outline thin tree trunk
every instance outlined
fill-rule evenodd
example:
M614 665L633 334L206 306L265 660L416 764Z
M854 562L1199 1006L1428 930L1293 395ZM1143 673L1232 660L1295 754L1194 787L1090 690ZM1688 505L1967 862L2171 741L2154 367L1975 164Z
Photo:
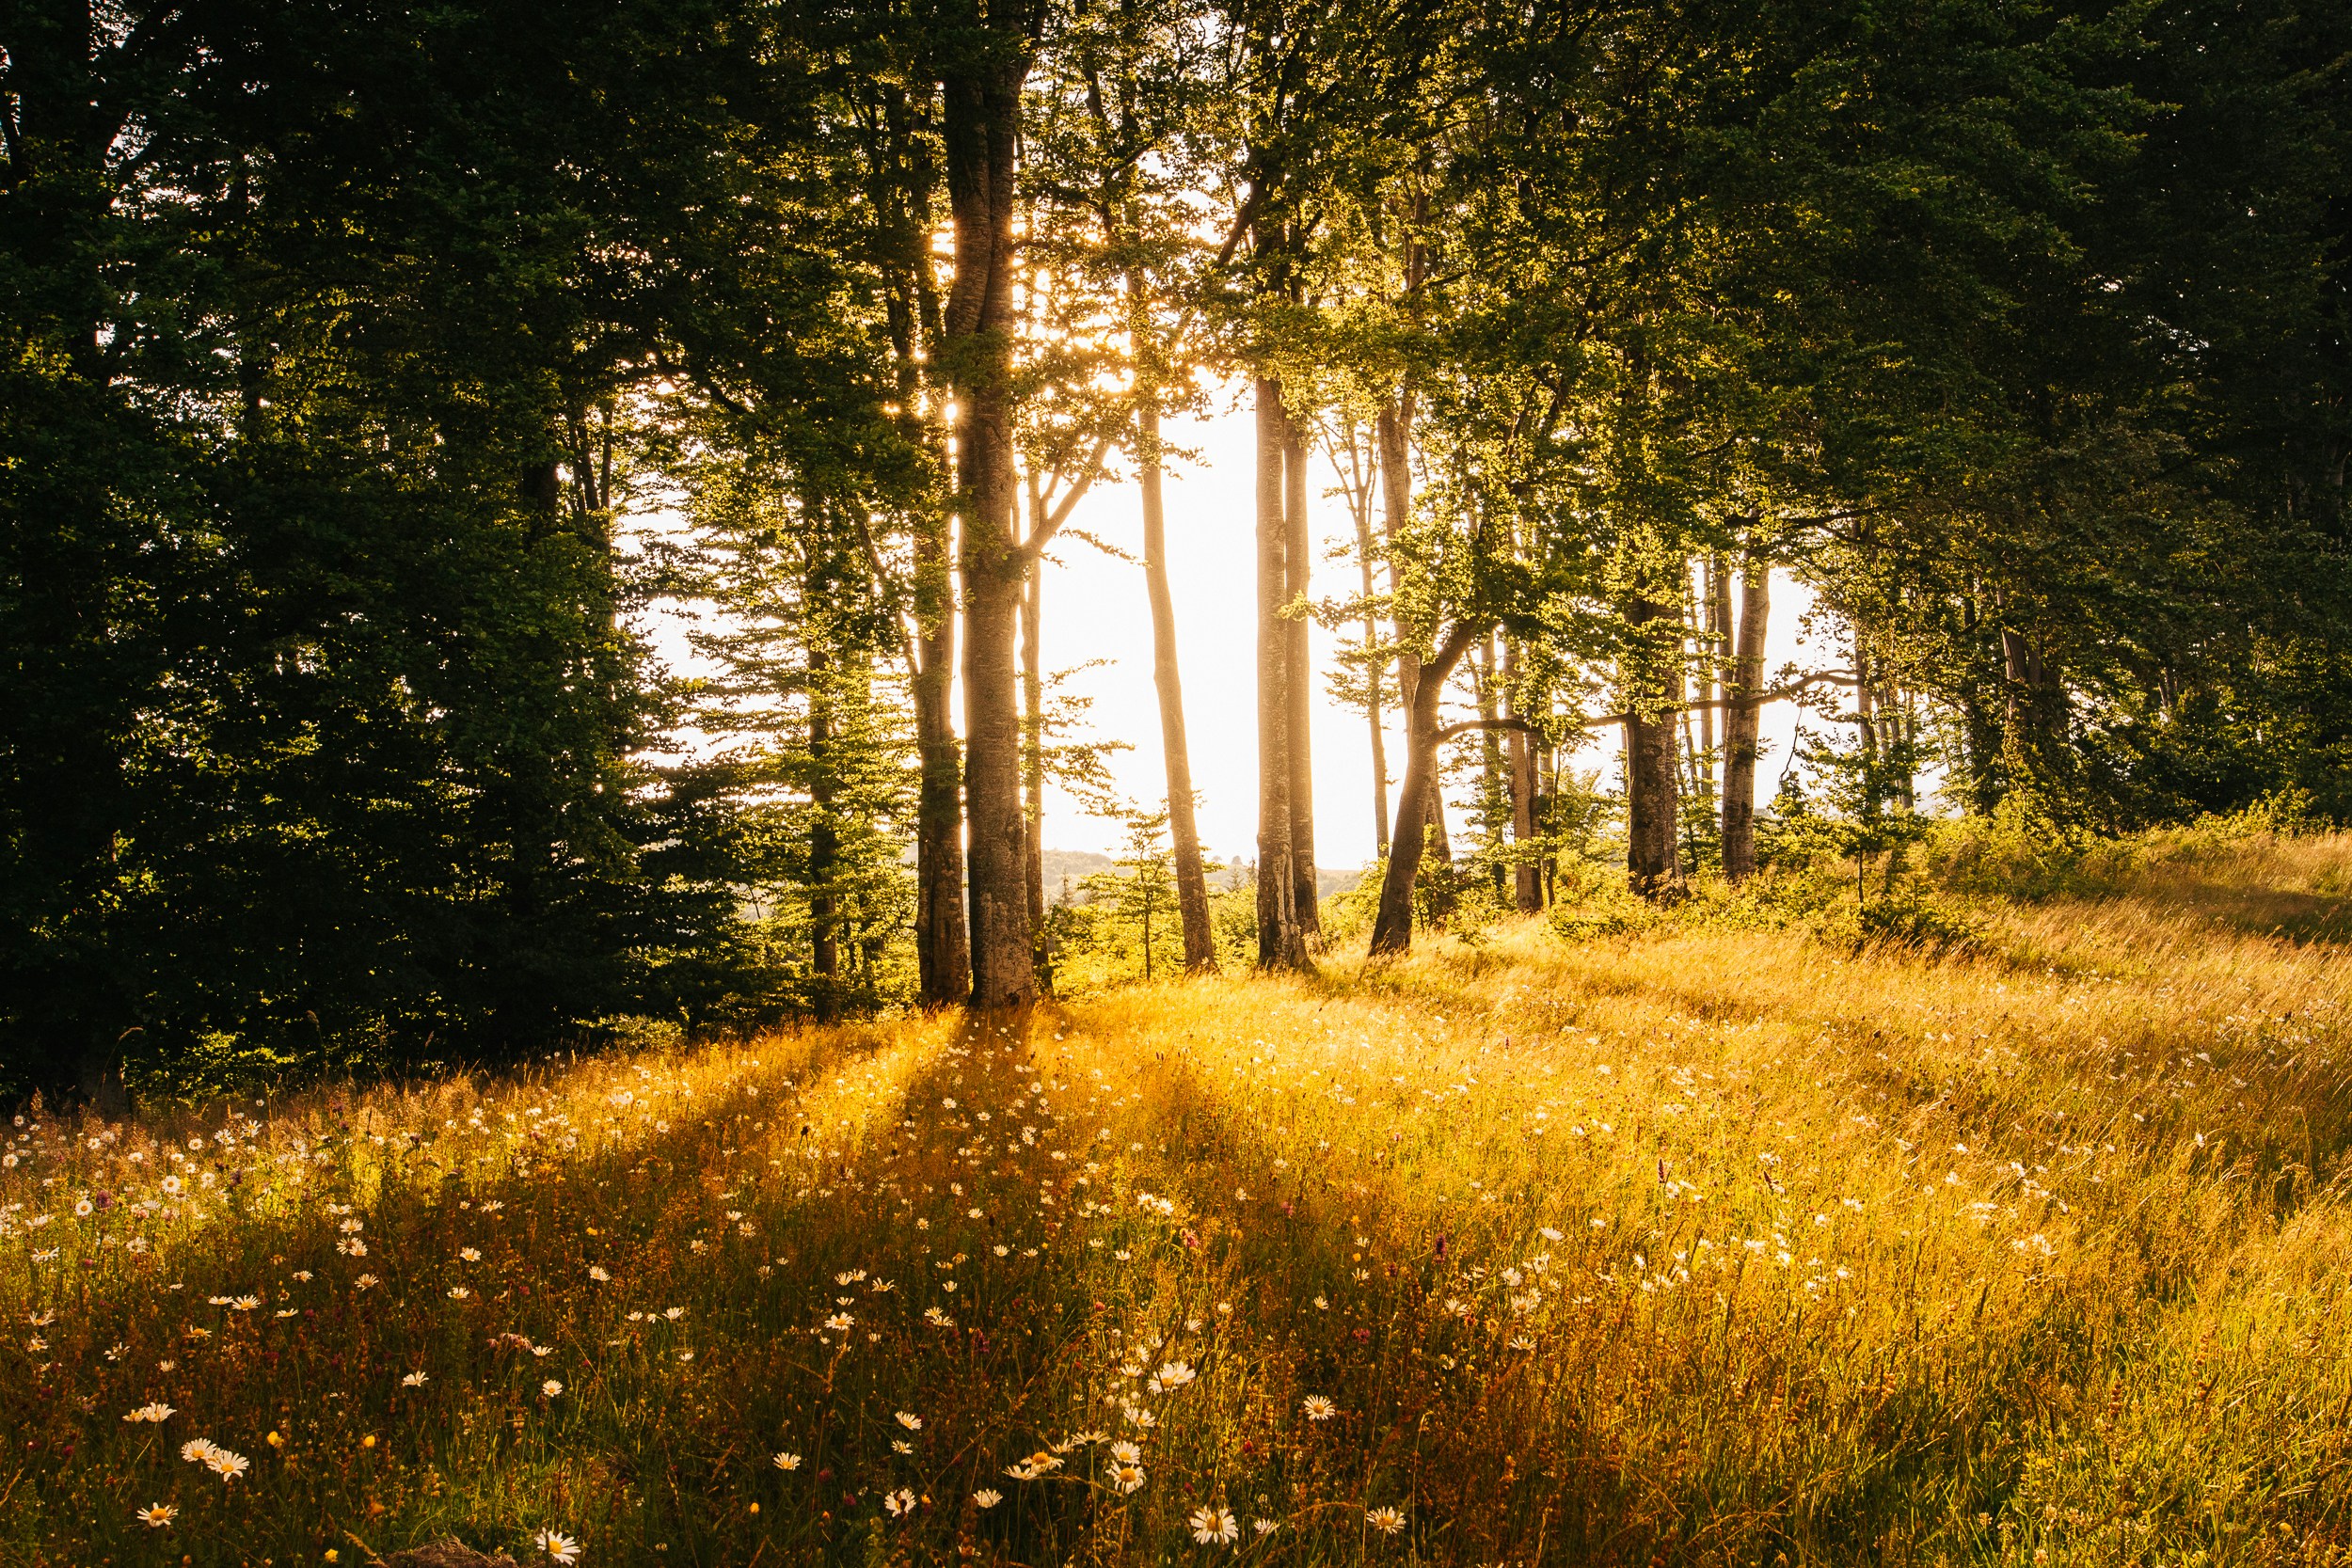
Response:
M1682 685L1678 667L1679 639L1662 640L1650 630L1662 623L1679 626L1679 618L1670 607L1645 595L1630 601L1624 616L1634 639L1626 668L1627 718L1624 725L1628 810L1628 868L1629 884L1636 893L1652 899L1678 897L1684 887L1677 832L1678 785L1676 731Z
M1489 848L1488 859L1492 894L1499 904L1503 897L1506 881L1504 860L1508 848L1505 829L1509 786L1499 724L1498 656L1494 635L1490 632L1480 643L1472 673L1478 711L1481 720L1482 814Z
M966 626L962 665L966 723L965 794L969 836L969 913L973 1000L977 1006L1023 1006L1035 1000L1021 776L1020 717L1016 687L1015 631L1027 559L1017 539L1009 335L1012 327L1014 175L1020 97L1029 63L1025 46L976 51L977 59L945 74L944 142L954 226L956 268L947 313L946 363L952 367L961 417L957 479L963 526L960 552Z
M961 758L950 711L951 674L955 657L955 618L950 596L946 518L918 527L914 541L914 568L919 632L918 663L911 680L920 771L917 806L917 885L916 942L921 997L926 1006L952 1006L969 995L969 945L963 901Z
M1216 966L1198 832L1181 682L1174 613L1168 570L1158 411L1148 399L1138 413L1138 482L1142 499L1144 567L1152 621L1154 674L1163 736L1168 813L1186 969L1212 972Z
M1287 523L1284 505L1284 460L1287 432L1279 384L1262 377L1256 382L1259 722L1260 815L1257 890L1260 967L1269 969L1306 968L1309 960L1297 918L1292 865L1289 733L1289 626L1280 612L1287 596Z
M1375 800L1376 853L1383 858L1388 854L1390 827L1382 702L1383 684L1381 665L1368 659L1365 668L1373 791ZM1373 610L1375 590L1373 540L1371 531L1369 497L1360 490L1354 493L1356 528L1363 600L1363 639L1367 651L1379 641L1378 625Z
M1409 384L1382 404L1377 417L1384 507L1382 530L1392 551L1389 564L1393 639L1396 643L1400 708L1409 715L1418 698L1422 664L1413 637L1402 619L1401 569L1393 548L1409 524L1412 501L1410 448L1415 399ZM1440 784L1434 767L1428 771L1421 818L1431 833L1429 850L1440 860L1451 863L1450 844L1446 830Z
M1310 616L1298 613L1286 620L1286 681L1291 858L1295 914L1303 937L1311 943L1320 943L1319 882L1315 862L1311 752L1312 678ZM1284 411L1285 601L1295 606L1306 601L1310 589L1313 537L1309 518L1308 446L1300 420Z
M1756 867L1755 837L1756 784L1767 635L1770 611L1770 565L1753 545L1742 559L1741 602L1724 724L1724 753L1721 814L1722 853L1724 875L1735 884L1753 875Z
M1406 953L1410 948L1414 887L1427 839L1425 806L1433 795L1438 753L1438 716L1443 686L1455 665L1481 633L1477 626L1458 625L1422 670L1407 717L1407 762L1399 796L1390 856L1385 868L1371 947L1374 956Z
M1044 768L1041 623L1042 560L1041 551L1027 558L1021 619L1021 685L1023 707L1023 787L1026 835L1025 871L1032 951L1041 936L1044 908L1041 862L1042 812L1045 776ZM1028 482L1033 532L1042 522L1043 506L1034 472Z
M1704 705L1721 697L1724 675L1724 634L1722 618L1722 562L1719 554L1710 553L1701 559L1699 642L1704 651L1698 694ZM1698 708L1698 780L1704 795L1710 799L1717 795L1718 747L1716 709L1708 705Z
M1543 905L1535 817L1536 774L1535 749L1526 729L1513 728L1507 732L1513 844L1513 895L1516 909L1522 913L1539 912ZM1503 653L1503 684L1509 716L1525 721L1517 699L1518 680L1518 645L1517 638L1507 638Z
M830 656L814 645L809 652L808 739L810 768L811 823L808 868L815 1008L820 1018L831 1018L837 1009L839 900L833 881L838 870L839 834L834 814L836 795L833 744L833 701Z

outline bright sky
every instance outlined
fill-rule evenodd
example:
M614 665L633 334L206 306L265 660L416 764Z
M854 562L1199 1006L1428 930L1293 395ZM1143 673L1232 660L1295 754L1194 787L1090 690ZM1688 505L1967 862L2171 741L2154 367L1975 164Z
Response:
M1214 402L1204 419L1167 420L1162 438L1195 460L1171 459L1164 480L1170 568L1192 766L1203 852L1217 863L1256 858L1254 423L1247 401L1235 390ZM1130 482L1098 483L1076 507L1069 524L1136 557L1124 562L1066 535L1050 553L1042 587L1042 660L1048 673L1103 660L1072 678L1065 689L1093 698L1089 719L1099 737L1130 743L1110 761L1119 789L1136 805L1158 806L1166 786L1152 666L1150 612L1142 569L1139 490ZM1327 868L1361 867L1375 857L1370 745L1364 719L1333 704L1326 683L1333 640L1318 626L1310 634L1316 666L1312 734L1318 860ZM1359 579L1352 561L1328 561L1329 546L1353 543L1353 526L1332 471L1318 454L1310 505L1318 536L1313 596L1343 594ZM1844 664L1834 649L1805 645L1800 635L1810 594L1785 576L1775 576L1767 671L1795 659L1810 670ZM1049 849L1115 852L1124 837L1119 823L1086 814L1069 796L1049 790L1043 841ZM1768 800L1786 758L1799 710L1785 701L1765 709L1758 792ZM692 666L679 621L657 612L644 624L660 655L677 667ZM1575 764L1607 768L1606 783L1617 787L1618 728L1606 725ZM1393 707L1386 714L1391 795L1404 766L1401 726ZM961 683L954 707L961 725Z
M1233 856L1254 860L1256 829L1254 424L1247 401L1229 395L1205 420L1168 422L1163 438L1196 454L1198 462L1172 464L1165 483L1169 556L1191 756L1203 848L1220 863ZM1062 541L1055 548L1042 584L1042 654L1049 672L1101 657L1112 662L1074 677L1067 688L1095 699L1090 716L1101 735L1133 744L1112 763L1123 793L1156 807L1166 788L1152 659L1152 628L1142 569L1074 541ZM1312 733L1318 860L1331 868L1360 866L1375 857L1370 742L1364 719L1333 704L1325 682L1333 641L1319 626L1311 631L1317 672ZM1327 561L1327 546L1353 542L1353 524L1333 472L1318 458L1311 499L1318 544L1314 597L1345 594L1359 579L1353 562ZM1125 483L1097 485L1076 507L1071 524L1141 557L1140 492ZM1803 656L1810 669L1844 663L1825 649L1800 649L1800 625L1810 595L1784 576L1774 582L1768 670ZM1043 840L1048 848L1113 851L1120 846L1119 825L1085 815L1072 800L1049 794ZM1758 780L1768 799L1787 754L1798 710L1783 702L1766 708ZM1578 765L1616 769L1616 727L1609 726ZM1391 784L1403 771L1402 727L1391 712L1386 747Z

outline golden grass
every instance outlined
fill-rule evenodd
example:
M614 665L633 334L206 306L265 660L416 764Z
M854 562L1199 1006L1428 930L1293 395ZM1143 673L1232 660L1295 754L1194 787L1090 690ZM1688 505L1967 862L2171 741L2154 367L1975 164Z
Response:
M2 1171L0 1560L29 1563L358 1561L446 1530L549 1560L533 1532L556 1530L595 1563L1049 1562L2334 1563L2352 1558L2352 1217L2343 1173L2352 1125L2341 951L2267 931L2263 896L2328 898L2351 850L2333 838L2141 865L2120 895L1989 909L1986 957L1836 956L1792 933L1670 929L1571 947L1537 925L1439 943L1394 967L1334 958L1317 981L1213 979L1130 989L1008 1024L905 1021L397 1090L315 1094L235 1116L10 1129L20 1163ZM250 1458L233 1481L179 1454L199 1436Z

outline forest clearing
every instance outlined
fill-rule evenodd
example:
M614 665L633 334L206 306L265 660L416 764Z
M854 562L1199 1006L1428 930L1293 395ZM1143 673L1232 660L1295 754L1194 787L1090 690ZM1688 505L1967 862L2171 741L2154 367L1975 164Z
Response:
M1695 916L1576 942L1534 920L1426 942L1403 961L1331 954L1317 976L1185 978L1011 1015L915 1015L544 1063L506 1074L302 1094L118 1123L34 1113L10 1129L0 1184L4 1561L31 1564L366 1562L444 1534L542 1562L2029 1563L2339 1563L2352 1547L2347 1072L2340 913L2352 835L2250 836L2150 852L2103 888L2031 903L1975 898L1969 951L1943 958Z

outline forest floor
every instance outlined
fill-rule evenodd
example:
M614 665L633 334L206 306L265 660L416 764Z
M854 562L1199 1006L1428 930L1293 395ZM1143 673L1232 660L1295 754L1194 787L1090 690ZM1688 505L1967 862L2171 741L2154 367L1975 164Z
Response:
M0 1563L358 1563L444 1533L544 1563L2335 1563L2352 1560L2352 1062L2344 1013L2352 959L2333 940L2352 840L2209 858L2097 897L1981 905L1982 940L1962 958L1838 949L1798 931L1677 927L1572 943L1536 922L1436 942L1395 966L1335 955L1315 980L1210 978L1131 989L1016 1021L900 1020L415 1085L343 1090L113 1125L28 1116L0 1173Z

